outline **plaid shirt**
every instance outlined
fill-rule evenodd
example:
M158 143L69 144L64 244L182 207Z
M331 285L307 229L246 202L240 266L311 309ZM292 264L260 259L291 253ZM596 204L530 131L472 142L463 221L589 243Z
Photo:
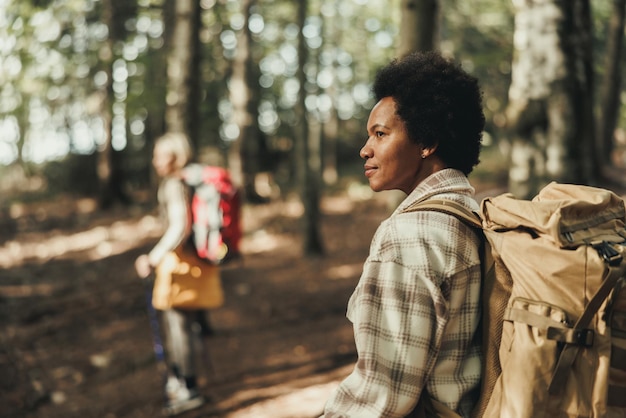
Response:
M474 210L479 209L472 196L474 191L465 176L457 170L445 169L428 177L405 199L388 219L381 223L372 241L360 280L348 304L347 318L353 323L358 360L352 373L341 383L328 400L323 417L334 418L406 417L415 407L425 385L430 395L463 416L468 416L475 403L481 370L480 347L473 341L480 316L479 300L481 276L478 238L474 231L452 216L433 211L401 212L411 203L432 198L444 198L454 200Z

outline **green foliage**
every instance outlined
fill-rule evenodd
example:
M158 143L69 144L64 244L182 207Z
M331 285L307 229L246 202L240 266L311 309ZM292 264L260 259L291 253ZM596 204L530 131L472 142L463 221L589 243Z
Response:
M0 21L0 33L6 41L0 52L0 127L5 133L0 139L0 165L22 157L22 163L44 159L35 152L56 147L77 155L94 153L101 140L101 101L104 94L110 93L114 100L114 148L123 151L129 173L142 173L142 184L149 165L152 139L162 131L166 85L163 15L164 0L111 0L112 10L105 10L106 2L94 0L6 0L5 16ZM310 58L306 68L309 117L326 124L335 114L340 122L337 137L339 150L349 155L358 150L371 103L370 84L376 70L395 56L399 21L399 2L380 0L311 0L305 30ZM277 168L275 161L289 154L296 120L293 110L298 86L295 76L297 67L296 42L299 29L294 22L297 3L285 0L259 0L253 8L250 23L253 34L252 56L260 89L260 122L264 169ZM479 78L483 87L488 131L494 143L498 142L506 108L512 56L513 12L510 0L442 0L441 48ZM228 100L230 72L242 20L239 2L234 0L203 0L201 39L201 132L200 145L225 150L232 139L232 108ZM596 69L600 76L610 2L592 2L594 10ZM47 158L57 159L50 174L53 184L71 184L69 176L58 172L75 170L70 160L62 160L61 152ZM106 92L105 69L113 65L113 92ZM105 18L110 11L114 23L111 34L107 29ZM108 40L113 40L111 52L105 47ZM84 190L83 185L72 185L77 190Z

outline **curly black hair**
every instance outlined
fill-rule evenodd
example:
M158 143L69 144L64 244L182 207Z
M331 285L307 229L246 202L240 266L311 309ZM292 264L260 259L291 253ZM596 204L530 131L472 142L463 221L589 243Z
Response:
M377 102L386 97L392 97L396 103L398 116L404 121L410 139L427 148L437 146L435 153L448 167L457 169L468 175L479 162L482 135L485 123L485 119L482 107L482 96L477 79L467 73L457 64L442 57L438 52L431 51L423 53L413 53L400 59L396 59L378 71L372 88Z

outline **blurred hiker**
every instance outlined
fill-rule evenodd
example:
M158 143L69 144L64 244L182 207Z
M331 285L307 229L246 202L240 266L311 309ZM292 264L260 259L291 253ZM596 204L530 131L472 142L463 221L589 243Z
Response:
M202 296L201 305L208 307L220 307L224 301L219 275L219 267L204 262L197 258L189 240L191 229L191 191L182 179L181 171L189 162L191 155L191 146L183 134L168 133L156 140L152 163L157 174L161 180L158 191L158 200L165 228L164 234L148 254L141 255L136 259L135 267L139 277L146 278L154 272L156 277L153 292L152 303L159 312L159 324L165 338L165 356L168 372L165 389L166 397L165 414L174 415L201 406L205 401L199 392L195 362L198 356L195 350L193 327L198 324L202 327L204 335L212 333L203 310L192 303L197 299L197 293L192 290L181 292L181 287L191 283L201 283L208 295Z
M480 317L479 300L481 280L480 239L474 230L453 216L435 211L404 212L413 203L430 199L450 199L474 211L479 210L467 176L478 162L484 119L481 94L477 80L465 72L457 65L434 52L417 53L393 61L377 73L373 88L377 102L371 111L367 125L367 139L360 152L370 187L373 191L400 190L408 195L388 219L381 223L374 237L358 284L348 303L347 317L353 324L358 359L353 371L332 394L325 407L324 418L353 417L361 418L431 416L425 412L426 404L445 407L464 417L469 415L477 400L481 376L480 338L476 336Z

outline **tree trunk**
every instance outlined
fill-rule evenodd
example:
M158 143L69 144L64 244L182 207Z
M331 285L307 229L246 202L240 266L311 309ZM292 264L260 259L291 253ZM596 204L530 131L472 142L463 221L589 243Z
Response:
M439 0L401 0L401 15L399 39L398 54L401 57L415 51L426 51L438 49L439 14Z
M439 29L439 0L401 0L401 18L400 25L399 42L396 55L401 58L413 52L422 51L429 51L438 49L439 45L438 33ZM398 190L386 191L386 199L388 210L393 211L406 198L406 194Z
M332 72L333 82L323 91L330 97L333 104L323 120L321 136L322 178L325 185L332 185L336 183L338 179L337 158L337 147L339 132L339 119L337 111L338 95L338 91L336 83L337 77L337 61L334 59L330 67ZM344 25L341 23L339 13L331 17L324 17L323 22L323 50L330 54L335 54L336 45L341 45L342 32ZM328 0L334 9L338 9L340 0Z
M588 21L589 0L550 1L526 0L513 0L516 11L515 18L514 55L507 113L507 127L511 136L511 161L509 175L509 190L519 198L531 198L544 185L551 181L583 183L591 180L591 166L584 161L589 159L588 149L593 137L592 84L589 71L590 59L588 44L590 37Z
M31 177L31 171L29 166L24 159L24 147L26 143L26 133L28 130L29 122L28 124L29 116L29 108L28 104L30 100L30 95L23 95L22 101L15 113L19 131L19 137L17 143L17 162L20 166L27 177Z
M298 37L298 66L297 77L300 85L295 112L297 116L297 124L295 128L295 142L294 147L296 163L297 182L300 192L300 197L304 210L302 221L304 254L309 255L319 255L323 253L323 248L320 229L320 215L319 202L320 198L319 181L319 172L312 169L312 158L310 146L310 135L305 103L306 95L306 76L304 68L307 62L308 50L302 30L304 26L307 14L308 0L303 0L297 3L297 23L300 29ZM319 147L314 151L319 152Z
M591 185L599 185L601 165L596 143L596 131L594 115L595 88L594 77L593 38L591 0L579 0L573 4L573 17L575 25L570 32L564 34L565 38L572 40L570 47L574 58L571 64L576 71L576 87L581 90L574 97L580 97L581 115L579 136L581 141L578 157L583 176L582 181ZM569 34L573 31L579 37L574 37Z
M136 2L119 0L102 0L102 18L108 29L108 36L99 53L106 75L106 83L101 92L100 113L103 123L104 140L98 151L97 159L98 195L99 206L105 209L118 202L125 204L130 203L131 199L124 190L123 184L125 179L122 170L122 151L116 151L113 147L113 109L115 97L113 90L113 64L115 60L114 45L126 37L125 21L137 15Z
M112 0L103 0L103 20L106 24L109 30L109 35L102 47L100 57L104 62L104 66L107 77L107 82L101 94L102 99L100 103L101 108L100 112L103 123L104 140L98 151L97 166L97 175L99 184L98 191L98 199L100 208L108 208L113 204L114 196L112 185L113 159L112 136L111 128L112 126L112 112L113 82L112 77L113 49L115 32L114 27L114 6Z
M187 135L194 146L198 146L199 106L200 79L199 74L199 38L200 6L198 1L192 0L169 0L167 7L173 7L173 14L169 20L165 12L164 20L171 25L170 40L167 51L167 85L165 118L166 122L166 130L170 132L181 132Z
M231 146L229 153L229 166L233 175L234 181L242 187L246 202L260 202L264 200L257 192L255 185L255 178L259 171L260 143L263 139L258 123L259 87L258 78L253 57L252 44L252 35L248 23L252 8L257 0L242 0L242 12L244 16L244 22L241 34L238 38L237 49L233 65L233 70L230 82L230 99L234 109L234 121L239 128L239 137Z
M625 19L626 0L613 0L612 14L610 19L607 37L607 50L605 60L605 73L601 90L600 112L597 119L597 136L598 152L602 165L611 163L611 156L614 146L614 133L617 123L620 108L621 76L620 68L623 55L623 46Z
M323 164L322 172L323 172L322 176L325 184L332 185L336 183L338 179L337 158L337 145L339 130L339 121L336 109L333 107L330 111L328 118L323 124L321 140L322 147L321 151Z
M150 96L144 96L143 106L147 109L147 115L145 123L145 134L146 142L144 148L146 151L142 156L141 162L143 181L147 181L155 190L158 184L158 180L152 168L151 161L151 153L154 144L154 140L164 134L166 129L165 122L165 98L167 81L166 66L167 66L166 59L163 49L150 53L148 64L146 64L146 71L144 82L146 87L154 86ZM153 203L156 203L156 193L150 195L154 198ZM163 38L167 40L167 30Z

